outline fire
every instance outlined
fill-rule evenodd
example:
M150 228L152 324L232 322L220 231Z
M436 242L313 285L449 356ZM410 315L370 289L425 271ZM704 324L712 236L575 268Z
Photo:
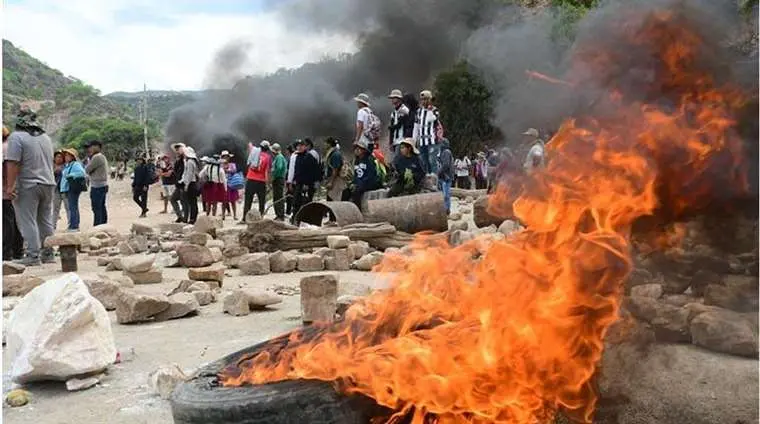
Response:
M394 255L386 259L378 271L393 271L393 287L350 308L345 322L330 325L322 324L294 333L286 347L279 344L253 358L244 358L219 375L224 386L265 383L289 379L315 379L335 382L339 391L364 394L396 412L389 423L411 416L411 422L532 424L550 422L559 411L579 422L591 422L597 396L593 383L609 328L618 318L623 282L632 268L630 232L639 218L664 215L673 218L703 207L715 190L739 192L746 186L741 167L742 151L732 117L744 99L731 86L718 84L708 74L692 66L694 53L702 41L669 12L649 14L629 41L638 48L644 46L659 58L658 89L675 102L648 102L628 94L625 87L610 86L604 113L595 118L583 117L565 122L547 146L548 166L537 174L504 182L488 202L494 215L510 209L528 228L502 241L481 237L454 249L437 240L418 239L411 256ZM585 67L606 66L614 59L607 51L579 51ZM664 240L674 242L679 234L677 230Z

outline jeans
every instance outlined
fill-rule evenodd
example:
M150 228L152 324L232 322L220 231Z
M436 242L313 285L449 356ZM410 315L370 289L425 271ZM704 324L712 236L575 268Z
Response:
M39 257L41 248L45 239L54 233L52 218L53 219L52 209L55 186L37 184L29 187L20 187L16 198L13 203L16 219L19 230L27 245L26 255L32 257Z
M68 230L79 230L80 224L79 199L81 192L72 190L70 190L66 193L67 197L67 204L69 212L69 223Z
M259 211L263 219L265 211L266 199L266 182L262 181L248 180L246 182L244 197L244 202L243 219L245 220L247 214L251 209L254 196L258 197Z
M191 182L183 191L184 204L185 206L183 220L187 223L193 224L196 222L198 213L198 200L199 192L197 183Z
M19 230L16 219L15 212L12 201L3 199L3 206L3 260L20 259L23 255L23 239Z
M62 193L56 188L53 195L53 214L52 218L54 231L57 229L57 224L60 218L60 212L62 207L66 211L67 219L69 212L67 202L66 193Z
M443 194L444 198L444 203L447 215L451 210L451 185L452 185L451 181L441 180L440 179L439 183L442 189Z
M146 213L147 207L148 191L141 187L133 187L133 200L141 209L141 213Z
M285 205L282 199L284 195L284 178L277 178L272 180L272 187L274 207L276 218L280 219L284 219L285 215Z
M184 218L184 214L188 207L184 195L184 189L179 187L180 186L175 186L175 189L172 194L170 200L175 213L177 217L182 219Z
M90 195L94 219L94 226L106 224L108 219L106 203L106 199L108 191L108 186L103 186L105 187L90 188Z

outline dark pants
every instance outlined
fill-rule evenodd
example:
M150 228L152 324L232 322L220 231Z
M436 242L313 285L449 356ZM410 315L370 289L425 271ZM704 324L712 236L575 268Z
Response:
M487 187L487 181L485 178L481 177L476 177L476 189L480 190L481 189L486 189Z
M79 199L81 191L70 190L66 193L67 197L67 204L69 211L69 230L78 230L80 226Z
M457 176L456 179L456 187L462 189L470 189L470 181L469 176Z
M284 219L285 215L285 205L282 199L284 195L284 178L277 178L272 180L272 186L273 198L275 214L277 219Z
M23 255L23 239L17 225L16 220L15 211L11 200L3 200L3 260L20 259Z
M258 196L259 211L262 217L264 217L266 200L266 182L263 181L247 180L245 190L244 201L243 220L251 208L254 196Z
M293 222L295 222L295 216L300 210L303 206L309 203L313 200L315 193L315 189L314 184L307 185L301 184L296 184L294 190L293 218Z
M411 189L407 189L404 185L403 181L395 181L389 189L388 193L388 197L396 197L417 194L420 190L420 186L416 186Z
M147 213L147 208L148 190L144 187L133 187L133 200L141 209L141 213Z
M175 186L175 189L172 194L170 200L178 218L184 219L184 215L187 208L187 204L184 195L184 189L179 186Z
M197 183L189 183L183 192L183 219L185 223L193 224L196 222L198 213L198 200L199 192Z
M285 201L286 205L286 215L291 215L293 211L293 205L294 201L293 190L292 188L288 188L287 192L289 195L286 199Z
M106 199L108 191L108 186L103 187L91 188L90 195L94 219L94 226L106 224L108 219L106 204Z
M360 190L354 189L351 193L350 197L350 201L354 203L361 211L362 209L362 198L366 190Z

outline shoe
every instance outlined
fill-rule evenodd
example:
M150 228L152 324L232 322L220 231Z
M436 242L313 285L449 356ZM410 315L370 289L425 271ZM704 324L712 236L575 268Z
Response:
M138 217L141 218L146 218L147 216L145 212L144 212Z
M173 222L178 223L183 223L184 221L185 220L181 217L179 217Z
M40 266L41 264L40 258L36 256L27 256L23 258L15 261L13 261L17 264L18 264L26 266Z
M47 264L56 263L56 260L54 255L44 255L40 257L40 260L42 264Z
M71 233L78 232L79 232L79 231L78 227L77 229L68 229L67 232Z
M160 214L166 214L169 212L165 211L161 211L161 212L158 213Z

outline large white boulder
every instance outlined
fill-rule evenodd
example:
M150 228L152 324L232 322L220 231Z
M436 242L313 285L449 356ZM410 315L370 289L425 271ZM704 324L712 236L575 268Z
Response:
M69 273L40 285L27 294L12 311L8 321L7 348L11 362L10 373L13 380L18 383L42 380L67 380L73 376L105 370L116 359L116 349L110 321L104 306L90 294L86 285L77 274Z

